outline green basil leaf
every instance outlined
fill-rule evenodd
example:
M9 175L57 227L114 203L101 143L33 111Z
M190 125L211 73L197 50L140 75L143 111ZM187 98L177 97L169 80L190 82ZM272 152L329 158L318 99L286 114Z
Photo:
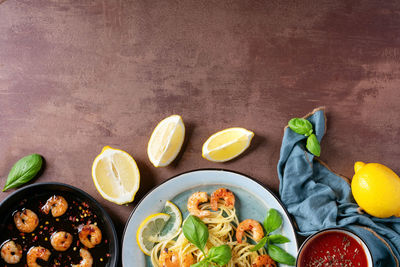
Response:
M185 221L184 221L182 229L183 229L183 233L187 240L192 243L197 247L204 253L204 248L208 239L209 235L209 232L207 227L201 219L195 216L191 215L190 216L189 215Z
M41 156L37 154L32 154L22 158L17 162L13 166L8 176L7 180L3 189L3 191L20 186L26 183L35 177L40 170L42 166L43 160Z
M274 209L270 208L268 212L263 224L265 231L266 229L267 235L272 232L278 229L282 224L282 219L278 211Z
M270 243L281 244L286 243L291 241L286 237L282 235L278 234L274 234L276 235L270 235L269 238Z
M224 265L228 264L232 256L231 248L227 245L220 245L222 246L214 247L213 247L209 250L207 258L209 262L210 261L213 262L221 266Z
M209 265L209 264L206 260L206 259L203 260L197 263L190 265L190 267L208 267Z
M293 118L289 121L288 125L290 129L299 134L300 134L308 136L311 134L313 130L312 125L308 120L301 118Z
M309 151L310 152L316 156L320 156L321 149L320 146L319 142L315 134L311 134L307 139L307 143L306 147Z
M262 238L254 247L249 250L252 251L256 251L262 248L263 247L264 247L267 242L269 237L267 236L266 236Z
M294 257L281 248L277 246L270 244L267 249L270 257L277 262L293 266L295 265L295 261L296 261Z

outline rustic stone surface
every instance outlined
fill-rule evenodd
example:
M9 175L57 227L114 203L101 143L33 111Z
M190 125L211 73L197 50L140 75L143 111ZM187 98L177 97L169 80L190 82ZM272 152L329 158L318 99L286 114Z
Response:
M14 161L27 154L40 152L46 159L46 171L35 182L60 181L82 188L96 198L112 216L120 233L133 208L149 190L169 177L185 171L201 168L225 168L248 174L276 192L279 186L276 170L283 127L291 117L304 115L317 106L327 106L328 131L322 143L322 159L338 172L351 178L353 161L382 162L400 173L400 107L400 1L230 1L80 1L8 0L0 4L0 154L1 187ZM137 160L142 176L141 189L132 205L118 206L102 199L95 189L91 177L92 161L105 144L126 150ZM187 127L187 138L181 155L170 167L155 169L146 156L147 141L157 122L170 114L181 114ZM210 163L201 158L201 146L208 136L217 131L230 126L240 126L253 130L256 135L250 149L242 157L225 164ZM0 200L4 199L10 192L0 194Z

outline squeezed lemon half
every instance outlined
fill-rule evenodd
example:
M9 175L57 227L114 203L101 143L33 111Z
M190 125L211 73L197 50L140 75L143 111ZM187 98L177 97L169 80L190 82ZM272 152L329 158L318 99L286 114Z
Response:
M150 162L156 167L161 167L169 165L176 157L179 153L183 144L185 135L185 127L182 118L178 115L172 115L162 120L155 128L152 133L148 144L147 151Z
M202 150L202 157L210 161L217 162L225 162L234 158L238 156L246 150L250 145L251 141L254 136L254 133L246 129L238 127L234 127L223 130L211 135L203 145Z
M105 146L100 154L95 159L92 166L92 177L96 188L103 198L117 204L125 204L133 201L135 195L139 188L140 182L140 175L139 170L135 161L127 152L107 146Z

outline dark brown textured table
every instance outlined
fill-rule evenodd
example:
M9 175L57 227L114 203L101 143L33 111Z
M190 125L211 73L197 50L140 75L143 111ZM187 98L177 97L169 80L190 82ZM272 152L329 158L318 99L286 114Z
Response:
M7 0L0 4L0 167L2 186L11 167L20 157L32 153L40 153L46 158L46 170L35 182L55 181L68 183L85 190L97 199L111 215L120 234L133 208L150 189L176 174L199 168L224 168L248 174L277 193L279 183L276 171L283 128L291 117L302 116L318 106L325 106L328 118L328 131L322 143L321 159L342 175L352 177L354 161L381 162L400 173L400 142L400 2L378 1L138 1ZM141 186L135 201L127 206L120 206L103 200L94 187L91 176L92 161L105 144L130 152L137 162L141 173ZM178 159L168 168L153 168L146 153L147 142L156 123L170 114L181 114L186 125L187 135L183 150ZM208 162L201 157L201 145L213 132L232 126L241 126L254 131L256 135L250 149L240 158L224 164ZM0 201L14 191L0 193Z

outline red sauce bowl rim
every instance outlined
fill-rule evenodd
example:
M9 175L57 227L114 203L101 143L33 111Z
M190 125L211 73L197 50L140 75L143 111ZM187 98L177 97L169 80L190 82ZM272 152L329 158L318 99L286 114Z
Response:
M334 228L329 228L322 230L319 231L307 237L307 238L302 244L299 249L298 255L296 261L296 267L301 267L300 262L301 256L304 251L304 248L313 240L319 236L325 233L334 232L340 232L354 238L357 241L361 243L361 245L364 249L365 254L366 254L368 266L367 267L374 267L372 254L370 249L364 240L358 235L352 231L344 228L336 227Z

